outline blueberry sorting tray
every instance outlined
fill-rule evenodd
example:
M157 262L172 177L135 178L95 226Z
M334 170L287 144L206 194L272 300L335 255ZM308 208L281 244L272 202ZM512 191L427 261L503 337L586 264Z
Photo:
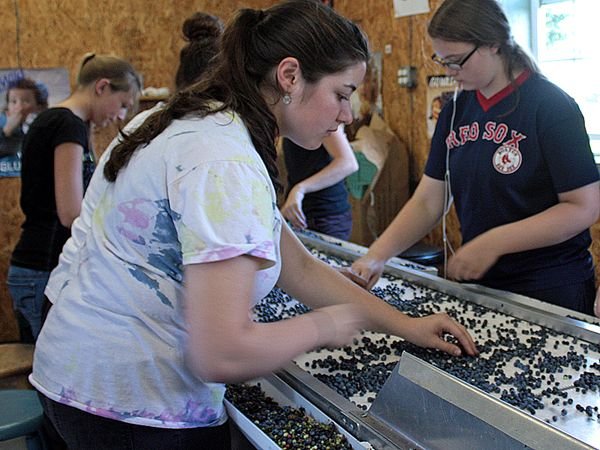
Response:
M304 408L305 412L313 418L322 423L334 423L339 432L346 437L353 450L358 450L373 449L369 443L359 441L296 391L288 385L284 383L275 375L271 375L258 379L253 380L245 384L259 384L264 393L282 406L290 406L296 408ZM257 449L266 450L277 450L281 448L266 434L234 405L229 401L225 399L225 405L230 419L234 421L244 435Z
M598 382L600 375L600 326L598 319L522 296L475 285L460 284L442 279L430 273L396 265L387 265L385 271L392 281L385 286L386 292L399 293L411 303L425 290L435 291L436 300L445 296L469 303L468 313L476 312L475 317L468 317L468 327L477 335L480 343L498 332L509 343L518 339L539 351L536 361L528 360L527 350L518 357L507 357L502 368L507 379L522 377L532 384L542 381L530 389L537 405L519 404L510 391L506 397L479 389L476 383L466 382L452 375L454 360L442 370L415 356L388 355L387 364L394 367L382 388L375 392L345 396L322 380L334 367L314 365L315 361L325 359L324 353L310 352L297 358L295 362L277 374L280 379L351 433L358 441L367 441L377 449L410 449L519 448L591 449L600 447L600 393ZM322 253L337 266L340 260L351 261L360 256L361 252L333 243L299 234L300 238L313 254ZM545 357L551 362L562 358L571 361L552 375L539 361ZM334 359L347 356L341 348L328 353ZM590 385L580 384L586 372L595 380ZM367 334L370 343L390 338ZM364 366L381 364L381 360L374 359ZM481 359L492 359L489 350ZM271 311L283 311L272 304ZM541 339L541 345L529 344ZM508 391L508 386L498 384L503 389ZM294 307L288 311L303 311ZM443 309L446 305L440 300Z

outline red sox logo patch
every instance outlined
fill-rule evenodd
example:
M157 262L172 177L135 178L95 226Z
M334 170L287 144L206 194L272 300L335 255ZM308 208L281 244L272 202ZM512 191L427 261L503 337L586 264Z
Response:
M493 164L495 169L502 174L511 174L517 171L521 165L522 161L522 154L517 146L501 145L496 151L493 156Z

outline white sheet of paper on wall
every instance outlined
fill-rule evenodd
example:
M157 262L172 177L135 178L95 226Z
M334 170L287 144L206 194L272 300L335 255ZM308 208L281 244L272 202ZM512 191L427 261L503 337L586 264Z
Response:
M427 13L430 11L429 6L429 0L393 0L394 9L395 17L400 17L413 15L418 14Z

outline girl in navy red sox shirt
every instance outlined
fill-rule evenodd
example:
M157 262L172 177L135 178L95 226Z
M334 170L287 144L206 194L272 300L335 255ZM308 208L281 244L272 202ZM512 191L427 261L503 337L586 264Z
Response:
M492 288L507 290L592 315L595 292L593 262L588 250L591 241L588 229L598 218L600 207L599 177L580 109L572 98L541 75L535 63L513 40L506 16L496 0L446 0L435 13L427 29L434 51L433 60L442 65L463 89L441 112L431 144L431 150L424 175L411 199L364 257L355 262L351 272L365 280L362 284L370 288L381 275L385 261L400 253L427 234L442 218L450 202L445 199L453 196L462 234L462 246L448 259L447 276L458 281L475 281Z

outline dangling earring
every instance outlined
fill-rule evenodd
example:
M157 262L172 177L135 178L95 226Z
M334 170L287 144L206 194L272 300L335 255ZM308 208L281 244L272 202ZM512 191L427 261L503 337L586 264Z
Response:
M289 93L285 93L282 98L282 100L283 104L287 105L291 104L292 100L292 99Z

